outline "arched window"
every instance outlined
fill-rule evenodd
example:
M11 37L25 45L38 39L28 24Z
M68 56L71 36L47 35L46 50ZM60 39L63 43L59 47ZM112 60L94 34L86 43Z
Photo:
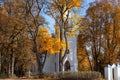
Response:
M64 66L65 70L66 71L70 71L70 62L68 61L66 61Z

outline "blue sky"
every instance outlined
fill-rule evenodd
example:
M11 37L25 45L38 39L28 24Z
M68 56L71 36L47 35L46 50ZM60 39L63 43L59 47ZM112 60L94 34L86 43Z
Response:
M80 10L80 15L84 16L86 13L87 8L89 7L89 3L94 1L96 0L84 0L83 4L82 5L81 12Z
M51 17L45 14L42 15L48 23L47 28L51 31L49 32L54 33L54 27L53 29L55 22L55 20ZM96 0L84 0L84 2L82 6L84 8L81 8L79 13L80 13L81 16L84 16L86 13L87 8L89 7L89 3L94 1Z

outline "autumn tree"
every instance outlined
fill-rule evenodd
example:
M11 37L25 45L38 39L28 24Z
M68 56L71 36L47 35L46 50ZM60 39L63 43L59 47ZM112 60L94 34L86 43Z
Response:
M28 56L28 59L27 58L26 63L28 60L28 64L30 65L29 62L30 58L31 60L32 58L30 53L34 53L35 54L32 54L36 56L35 60L36 59L38 66L39 77L43 77L43 69L47 54L48 53L55 54L53 53L58 53L60 48L61 48L62 44L63 43L59 41L58 38L54 37L54 38L50 35L46 28L39 28L43 26L45 22L44 18L40 15L40 13L43 7L44 1L38 0L30 0L22 1L24 0L17 1L19 0L14 1L10 1L10 2L6 0L5 4L5 8L8 17L13 17L14 20L11 20L14 22L11 22L12 26L12 29L10 29L12 33L10 33L10 38L12 38L10 42L11 42L13 46L15 44L15 48L10 46L11 47L9 47L12 53L12 65L10 62L10 67L12 70L10 68L9 72L9 73L13 75L15 66L19 66L22 67L28 65L26 64L26 65L20 61L22 61L22 59L26 59L24 56ZM24 44L26 43L30 44L33 46L28 45ZM16 61L20 62L20 64L15 63ZM25 52L28 51L26 54L21 54ZM20 53L20 55L19 56L15 54ZM26 46L21 48L20 47L20 46ZM21 45L20 42L23 41L23 42ZM23 40L28 40L28 42L26 41ZM32 51L31 52L31 48L32 46ZM8 24L7 28L9 26ZM20 70L18 69L17 69L18 71ZM12 19L7 19L10 20ZM16 22L13 21L15 20ZM20 24L22 25L17 25ZM19 30L17 29L20 28ZM8 40L10 39L5 39ZM5 21L7 21L6 19ZM15 28L14 26L15 24ZM15 42L14 41L15 39ZM29 47L26 47L27 46ZM11 71L13 72L10 72Z
M55 37L56 38L52 38L46 28L39 28L43 26L44 26L45 22L44 18L40 15L40 13L43 8L43 6L45 2L44 0L43 1L39 0L27 0L23 3L25 3L25 9L26 13L25 18L26 25L30 34L31 39L33 42L33 50L36 56L37 61L38 65L38 70L40 78L41 77L43 77L43 70L44 64L46 60L47 53L51 53L53 54L59 52L58 50L62 47L61 46L62 42L58 41L60 40Z
M102 14L97 12L101 9L97 9L97 5L95 6L93 5L97 2L93 2L95 3L91 4L90 8L88 9L86 17L88 18L88 22L90 29L89 27L90 41L91 43L90 44L91 52L93 60L94 66L94 68L93 69L97 71L98 69L98 58L102 51L101 40L102 42L102 32L103 34L102 27L103 21L101 17L103 17L100 15Z
M91 61L93 65L91 66L93 66L93 70L97 71L101 71L104 67L106 64L115 63L117 59L116 59L117 57L119 52L119 35L118 37L119 31L119 24L118 26L119 22L118 18L119 16L119 6L116 6L110 2L109 1L109 0L104 0L99 1L96 1L90 4L90 6L87 11L86 17L85 17L87 20L86 24L88 28L87 31L87 32L89 35L88 41L86 47L88 47L89 54L92 56L92 61ZM112 57L116 57L116 58L114 58Z
M65 41L66 45L65 52L63 48L60 49L59 60L59 71L62 71L63 63L63 61L65 57L68 52L68 46L67 33L70 29L70 25L69 22L70 18L69 20L70 13L73 8L77 8L81 6L80 3L81 5L82 0L52 0L48 2L48 14L54 18L55 20L55 24L56 22L57 27L59 27L59 33L60 31L59 35L60 34L59 36L60 42ZM63 50L64 52L62 55Z
M106 63L111 64L112 63L116 63L117 61L117 57L119 54L119 44L120 46L119 38L120 40L119 36L119 32L120 28L119 23L119 19L118 18L120 17L119 13L120 15L120 11L119 6L115 6L114 4L110 3L112 6L108 7L112 10L109 11L109 14L108 12L104 18L105 23L104 32L104 38L105 38L103 46L105 49L105 56L107 56L108 61L106 61ZM114 60L113 58L114 56Z
M11 76L13 76L14 72L14 67L15 63L14 65L15 61L15 55L16 51L15 53L16 50L15 50L17 46L17 42L19 35L25 28L22 23L23 23L20 19L21 15L22 11L20 7L21 7L21 4L16 2L6 2L8 1L4 2L5 9L8 14L8 16L9 16L15 20L16 21L11 22L12 25L10 29L11 31L12 32L8 34L10 34L10 39L9 40L10 42L13 46L12 48L11 46L11 53L12 57L10 58L12 58L11 65ZM16 16L20 16L20 17L16 17ZM8 27L10 27L9 24ZM15 48L14 46L15 45Z
M26 40L28 40L29 42L28 34L27 30L24 25L25 25L23 21L22 16L23 11L21 3L17 2L7 1L9 2L5 1L7 2L4 2L4 4L1 8L0 17L1 15L0 20L0 26L1 24L0 31L0 35L2 35L1 38L1 43L0 47L1 51L0 50L1 56L2 57L0 61L1 61L1 67L2 69L1 73L2 72L8 73L9 78L10 76L13 77L15 71L17 71L16 67L17 68L21 66L17 65L17 64L21 61L16 59L19 59L21 57L26 59L27 60L23 62L29 62L29 59L23 56L26 55L28 56L27 53L30 52L30 50L27 52L27 50L23 50L28 46L25 44L27 43ZM24 43L22 42L26 42L26 43ZM25 65L27 64L22 64ZM21 70L23 69L22 67Z
M87 71L92 70L92 67L91 62L89 57L90 57L89 53L86 48L86 45L88 40L88 36L86 34L80 33L79 34L77 38L77 52L78 66L78 70L81 71Z

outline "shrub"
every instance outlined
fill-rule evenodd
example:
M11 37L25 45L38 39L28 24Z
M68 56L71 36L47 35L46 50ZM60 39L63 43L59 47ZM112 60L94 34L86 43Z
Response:
M91 72L60 72L58 76L61 80L101 80L101 74L98 72L93 72L89 71Z
M0 72L0 78L4 78L8 77L4 72Z
M44 72L44 77L47 78L55 78L56 76L57 75L53 72Z

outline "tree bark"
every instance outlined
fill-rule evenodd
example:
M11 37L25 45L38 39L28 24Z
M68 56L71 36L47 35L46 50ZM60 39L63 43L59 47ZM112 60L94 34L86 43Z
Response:
M43 65L41 64L39 54L36 54L37 59L38 69L39 78L43 78L44 77L43 70Z
M62 69L61 64L61 53L62 53L60 49L59 58L59 71L63 70Z
M8 64L8 76L9 78L11 74L10 65L10 61Z
M98 63L97 59L98 61L97 57L95 57L94 64L94 70L97 71L98 71Z
M12 64L11 69L12 67L11 72L11 77L15 76L14 75L14 68L15 56L13 48L12 51Z
M62 42L64 37L64 32L63 30L64 26L64 22L63 13L64 12L60 11L61 17L61 24L62 22L60 29L60 42ZM61 64L63 64L62 57L62 52L63 48L60 49L59 58L59 71L60 71L64 70L62 69L63 65Z
M1 51L0 54L0 73L1 71L2 61L1 57L2 59Z
M38 49L37 44L35 39L34 43L35 47L34 45L35 49L36 55L37 60L36 58L38 66L38 70L39 78L43 78L44 77L43 72L43 67L42 60L39 59L42 57L39 52Z

